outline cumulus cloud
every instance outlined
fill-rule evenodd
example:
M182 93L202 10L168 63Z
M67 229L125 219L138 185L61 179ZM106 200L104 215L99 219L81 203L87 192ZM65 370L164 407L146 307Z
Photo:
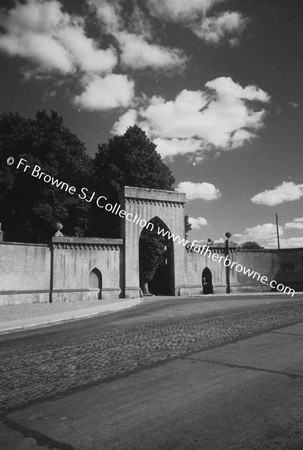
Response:
M207 223L208 223L206 219L202 217L199 217L195 218L189 217L189 221L192 226L192 229L198 229L202 228L202 227L207 225Z
M222 3L227 0L191 0L187 1L175 0L148 0L147 5L152 15L162 20L172 22L181 23L191 29L194 34L207 43L216 44L225 39L233 46L239 44L239 37L245 28L248 22L248 18L236 11L224 11L216 15L208 16L208 12L217 4Z
M116 134L121 135L125 133L128 127L132 126L136 124L137 115L137 111L133 109L130 109L125 113L116 121L111 130L112 134Z
M195 19L202 14L203 16L209 10L216 4L221 3L226 0L186 0L188 1L180 0L147 0L146 4L152 14L156 17L170 21L177 22L191 21Z
M137 108L137 123L146 131L148 135L158 146L157 150L164 157L172 157L176 155L197 155L199 162L203 157L203 152L214 150L230 150L239 148L257 137L256 132L264 126L265 110L261 108L257 109L257 103L268 103L271 99L266 92L256 86L251 85L243 87L228 77L221 77L206 83L204 91L191 91L184 89L178 94L174 100L167 100L160 96L154 96L150 99L145 99L145 105Z
M286 229L303 229L303 217L301 218L296 218L291 222L286 223L285 226Z
M207 17L202 20L200 24L193 24L191 27L193 32L200 38L209 43L216 44L220 42L223 38L227 38L227 39L232 46L237 45L239 42L238 38L245 28L247 24L248 20L241 13L237 12L231 12L227 11L215 16Z
M122 107L126 107L130 105L134 96L134 82L124 75L113 74L109 74L104 77L95 76L84 80L84 91L79 95L75 97L75 104L89 111L99 111Z
M101 2L98 0L90 0L90 5L93 8L102 24L106 29L108 34L112 34L119 46L120 50L121 63L125 66L137 70L149 68L155 70L168 70L176 68L183 69L188 60L184 52L179 49L168 47L158 44L152 35L151 28L136 4L132 16L128 18L127 24L123 19L122 9L120 3ZM127 31L130 27L132 31Z
M184 139L180 139L176 138L170 139L156 138L154 142L157 146L157 150L160 155L164 158L173 158L176 154L180 155L184 155L190 153L195 153L201 150L201 142L197 139L190 139L192 138Z
M264 224L246 228L245 232L241 234L236 234L232 235L241 243L248 241L255 241L259 244L267 248L277 248L277 235L276 224L272 223L268 223ZM303 230L303 218L296 218L291 222L289 222L284 225L279 225L279 229L280 243L281 248L290 248L303 247L303 237L286 237L284 233L294 230Z
M126 66L135 69L140 69L151 68L155 70L162 69L172 69L178 67L182 70L188 59L181 50L166 47L150 43L148 43L144 37L129 33L123 33L116 33L116 37L119 42L121 50L121 61Z
M290 238L284 238L280 239L280 242L281 248L303 248L303 237L292 237ZM275 247L277 246L273 245L271 246L277 248Z
M180 182L176 189L178 192L186 194L187 200L202 199L209 201L220 198L221 194L219 190L212 184L205 182L199 183L195 183L188 181Z
M251 198L251 201L256 204L271 206L275 206L284 202L297 200L303 197L303 184L296 184L292 182L287 182L285 181L280 185L271 190L266 190L257 194Z
M0 22L3 32L0 37L0 50L11 56L21 57L31 64L37 72L56 72L64 74L75 72L77 69L87 72L104 73L112 70L117 62L116 52L112 48L101 49L94 40L86 36L83 20L62 11L62 5L56 0L45 1L39 0L27 0L24 4L18 3L10 11L1 10Z
M262 225L257 225L253 227L247 227L243 234L235 234L234 236L239 242L256 241L260 245L266 247L277 247L277 237L276 224L270 223L266 223ZM279 233L281 237L284 232L283 227L279 226Z

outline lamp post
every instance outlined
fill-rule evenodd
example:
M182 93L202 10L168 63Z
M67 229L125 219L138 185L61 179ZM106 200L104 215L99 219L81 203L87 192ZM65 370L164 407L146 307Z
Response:
M228 294L231 292L230 287L230 265L226 266L226 293ZM229 240L232 235L230 232L226 232L225 235L227 239L226 238L225 245L225 255L228 260L229 258Z

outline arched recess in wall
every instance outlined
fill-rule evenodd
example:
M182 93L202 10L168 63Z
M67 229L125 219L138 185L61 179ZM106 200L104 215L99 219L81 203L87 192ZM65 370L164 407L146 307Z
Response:
M101 299L102 297L102 275L100 271L96 268L95 268L90 272L89 277L89 289L94 291L97 290L98 292L98 297L96 298Z
M139 240L139 282L144 295L152 294L157 295L174 295L174 287L175 283L174 276L174 254L173 241L167 238L170 232L167 226L160 218L156 216L148 222L147 226L142 231ZM163 233L158 234L158 230L163 230Z
M213 294L212 275L212 274L209 268L207 267L206 266L202 273L202 280L203 294Z

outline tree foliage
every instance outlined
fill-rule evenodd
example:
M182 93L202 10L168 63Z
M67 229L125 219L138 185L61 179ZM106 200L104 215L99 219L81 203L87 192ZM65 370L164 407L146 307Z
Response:
M99 145L94 163L95 173L95 188L109 199L112 204L119 200L118 195L120 189L125 186L131 186L154 189L173 190L174 178L168 166L164 163L156 150L156 146L146 135L144 131L137 126L133 126L128 128L123 136L115 136L105 144ZM145 284L153 279L154 274L163 261L165 249L165 238L158 236L155 230L161 225L154 221L154 231L143 230L140 239L140 257L141 283ZM119 236L119 222L116 217L101 209L94 215L94 234L100 232L107 236Z
M184 229L185 239L189 238L188 237L188 233L192 230L192 226L190 222L189 223L189 218L188 214L185 214L184 217Z
M118 194L120 189L126 186L132 186L146 188L169 190L173 190L174 178L168 166L164 163L156 150L156 146L146 135L144 131L137 126L133 126L128 128L124 135L120 136L115 136L106 143L98 146L98 150L94 162L94 169L95 173L94 184L96 190L106 196L112 204L119 201ZM94 213L92 234L106 236L119 237L119 221L117 217L107 213L103 209L99 209Z
M8 113L0 116L0 221L5 223L5 240L41 242L49 240L54 231L54 224L61 221L64 225L64 234L75 235L82 235L87 232L89 223L89 207L85 202L81 202L77 196L73 196L32 176L31 172L35 165L40 166L42 171L73 186L84 186L92 176L92 163L79 139L63 125L63 119L53 112L49 116L45 111L37 112L36 119L25 119L18 114ZM17 169L17 164L21 156L31 168L24 173L21 167ZM5 163L8 157L13 157L15 161L14 165L9 166Z
M163 224L157 218L152 221L154 225L154 229L151 231L147 229L142 230L141 236L139 242L140 265L141 273L141 283L148 282L152 280L156 271L160 265L164 263L164 257L165 251L168 246L167 238L158 235L157 231L158 227L163 229Z
M242 243L240 246L241 249L250 249L248 250L254 249L259 250L257 249L261 249L265 248L261 246L257 243L253 241L249 241Z

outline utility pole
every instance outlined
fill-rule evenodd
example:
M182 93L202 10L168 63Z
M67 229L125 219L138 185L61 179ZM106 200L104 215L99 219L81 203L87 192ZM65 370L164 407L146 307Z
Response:
M277 238L278 248L280 251L280 241L279 232L278 219L278 215L276 212L276 222Z
M228 295L231 291L230 284L230 265L226 266L226 292ZM227 239L226 239L225 243L225 247L224 252L227 259L229 259L229 238L233 235L229 232L226 232L225 235Z

